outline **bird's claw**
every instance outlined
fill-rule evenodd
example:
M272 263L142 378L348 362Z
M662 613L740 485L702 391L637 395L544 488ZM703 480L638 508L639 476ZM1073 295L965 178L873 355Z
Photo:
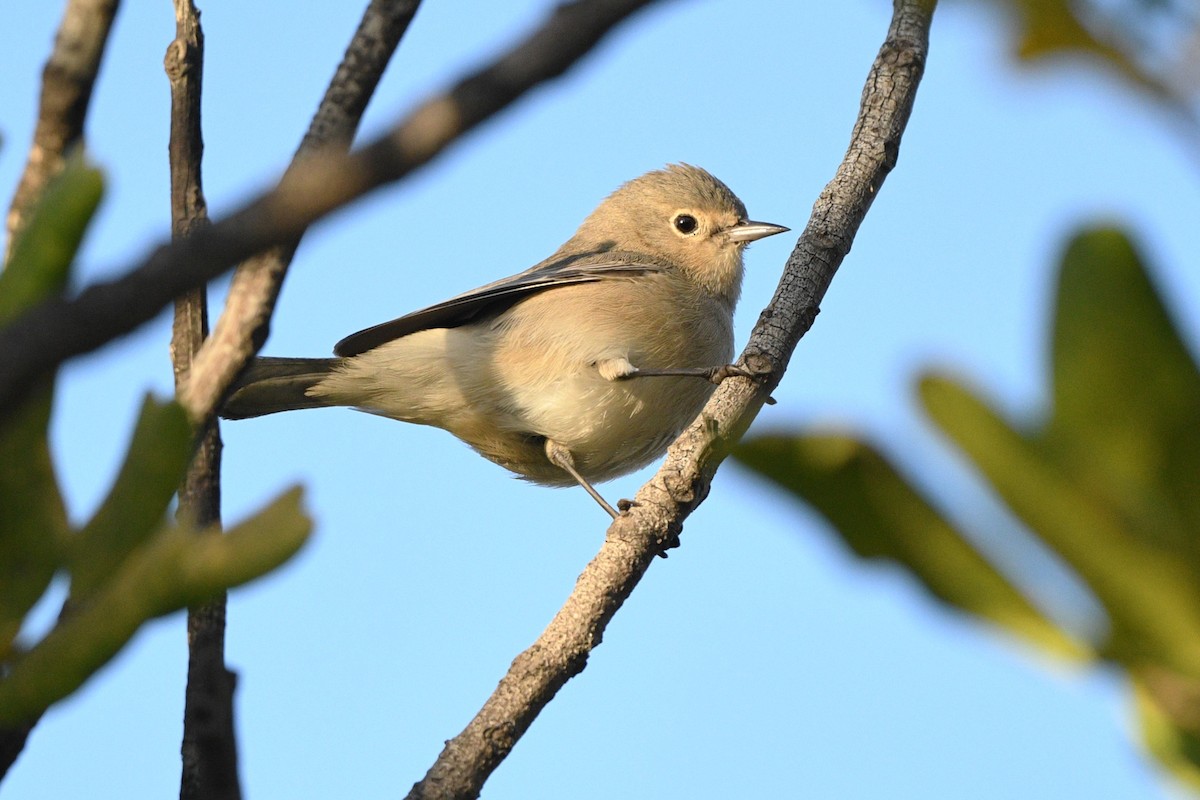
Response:
M721 366L712 368L707 376L710 382L719 385L725 380L732 377L739 377L754 378L753 374L747 370L739 366L731 364Z
M669 532L665 538L659 540L657 549L655 551L655 556L665 559L669 557L669 550L680 546L681 542L677 532Z

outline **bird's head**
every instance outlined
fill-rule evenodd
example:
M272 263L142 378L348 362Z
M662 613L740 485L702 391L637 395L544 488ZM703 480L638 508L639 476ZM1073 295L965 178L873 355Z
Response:
M618 250L645 254L675 266L688 278L712 294L735 304L740 292L743 267L743 251L750 242L789 230L783 226L749 220L744 204L725 184L703 169L685 164L672 164L661 170L652 171L624 184L603 201L584 222L574 238L576 242L606 243Z

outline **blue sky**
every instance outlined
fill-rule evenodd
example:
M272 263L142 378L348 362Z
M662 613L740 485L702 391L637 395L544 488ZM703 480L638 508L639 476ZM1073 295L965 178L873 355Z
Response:
M854 561L815 516L727 463L669 560L655 563L579 677L569 682L485 787L485 798L732 797L1166 798L1168 785L1139 755L1129 696L1118 675L1057 664L937 607L903 574ZM607 519L581 490L550 490L518 482L444 433L341 410L317 410L225 425L225 519L234 522L292 483L304 483L318 525L312 543L285 569L231 595L228 660L240 674L237 716L247 797L393 797L408 790L556 611L602 539ZM938 493L946 509L1008 552L1019 533L923 422L912 401L912 373L928 363L955 368L1017 418L1033 418L1045 399L1044 346L1054 260L1072 226L1100 220L1126 223L1142 244L1193 343L1200 305L1193 236L1200 209L1196 164L1161 116L1114 81L1071 61L1020 71L1007 59L1004 20L977 3L944 3L935 21L930 60L896 170L888 180L757 431L820 423L867 431ZM385 190L318 226L306 239L284 289L265 354L326 355L341 336L528 267L551 252L606 193L635 175L677 160L703 165L737 191L754 217L799 228L844 151L867 69L885 32L890 3L668 2L634 19L561 81L534 93L401 186ZM357 4L206 4L205 186L214 216L268 183L284 168L357 21ZM177 614L149 625L117 660L43 720L0 794L7 798L170 796L177 791L185 654L183 617ZM90 150L111 184L80 264L79 283L114 275L167 233L167 85L160 61L175 28L169 3L124 4L88 121ZM74 517L84 518L106 490L144 391L170 392L167 317L65 370L53 425L54 447ZM526 30L550 4L431 1L420 11L365 118L368 134ZM0 186L8 202L35 122L39 72L60 14L59 3L1 5ZM740 343L770 296L794 239L780 235L753 246L737 324ZM632 496L648 470L601 487L608 498ZM1024 575L1044 592L1045 568Z

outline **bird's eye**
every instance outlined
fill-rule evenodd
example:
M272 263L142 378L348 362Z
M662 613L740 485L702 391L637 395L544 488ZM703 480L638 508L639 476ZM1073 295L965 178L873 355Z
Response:
M698 222L694 216L687 214L679 214L674 218L673 223L676 230L685 235L695 232L698 226Z

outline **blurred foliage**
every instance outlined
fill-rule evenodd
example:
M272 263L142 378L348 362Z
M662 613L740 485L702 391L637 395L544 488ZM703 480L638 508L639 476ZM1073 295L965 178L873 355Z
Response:
M758 437L743 444L734 457L820 511L858 556L903 564L938 599L1059 656L1114 665L1126 671L1132 683L1143 738L1157 759L1192 788L1200 789L1200 373L1150 280L1141 258L1122 232L1100 228L1075 235L1062 258L1051 342L1051 410L1038 427L1015 425L952 376L930 371L919 379L919 395L928 415L1022 522L1074 572L1107 616L1104 633L1088 637L1068 629L1040 609L873 446L851 435L813 432ZM1200 142L1200 0L987 0L1012 20L1013 56L1024 65L1081 55L1168 110Z
M1051 346L1051 409L1038 426L1013 424L959 380L931 371L918 380L923 409L1020 520L1076 574L1106 613L1108 628L1089 642L1043 613L871 445L852 436L815 433L762 436L745 442L733 455L745 465L818 509L859 556L887 559L905 566L941 601L998 626L1049 652L1111 664L1125 670L1135 687L1144 737L1152 752L1188 784L1200 787L1200 371L1148 276L1142 259L1125 235L1111 228L1079 232L1068 245L1059 271Z
M0 421L0 725L15 725L34 719L51 704L75 691L87 678L113 657L147 620L206 600L222 591L267 573L291 557L306 540L311 524L300 506L299 490L290 491L249 520L225 533L195 530L185 522L171 520L167 512L193 450L193 430L180 406L146 399L123 464L108 495L90 521L75 531L69 525L46 438L54 389L51 376ZM0 278L0 325L65 287L73 259L103 193L103 176L76 155L48 187L14 243L11 258ZM34 644L20 641L30 609L42 598L57 574L70 581L70 596L53 628Z
M1092 57L1138 89L1149 93L1195 124L1200 117L1200 0L987 0L1013 20L1013 52L1020 61L1031 63L1062 56L1081 55Z

